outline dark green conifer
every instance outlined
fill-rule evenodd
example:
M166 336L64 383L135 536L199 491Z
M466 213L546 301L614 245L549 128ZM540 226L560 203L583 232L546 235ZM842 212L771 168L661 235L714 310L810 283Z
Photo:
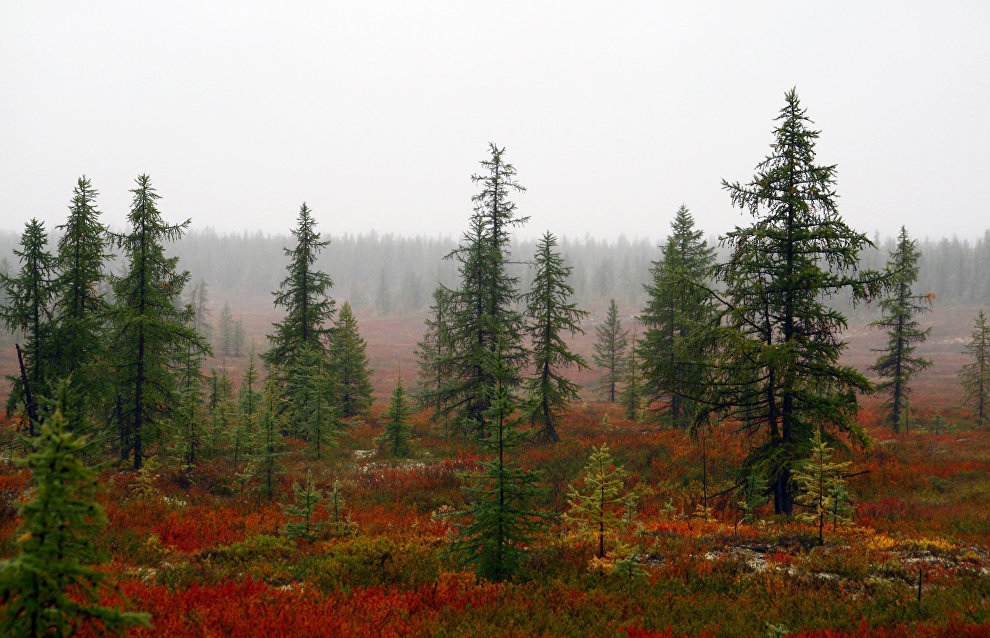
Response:
M59 241L55 262L58 274L55 284L53 307L55 330L55 350L52 362L52 378L70 378L79 391L75 395L88 404L78 406L80 412L92 417L111 391L111 378L107 371L109 356L106 344L105 323L107 304L100 291L106 280L105 263L109 256L109 236L106 228L100 221L100 213L95 207L95 200L98 194L84 175L77 182L66 223L58 228L64 232Z
M675 427L687 427L697 411L692 397L698 397L705 382L705 355L710 352L712 344L704 340L710 333L708 326L715 314L715 308L704 284L714 261L714 251L703 238L703 231L695 229L693 217L683 204L676 213L671 232L662 248L662 258L652 263L652 281L644 287L649 299L639 319L645 327L642 339L634 345L642 362L645 402L654 406Z
M615 299L610 300L605 322L596 328L597 341L594 345L593 362L606 372L599 380L598 387L603 393L607 401L615 403L622 378L622 372L624 368L628 343L628 330L623 330L621 324Z
M314 347L304 346L297 351L294 364L288 375L289 384L296 392L291 398L292 409L290 430L296 435L308 441L308 449L313 458L321 459L341 428L338 416L339 410L338 405L342 400L338 393L328 370L327 355Z
M373 387L369 379L368 357L365 352L367 344L360 335L358 325L349 303L345 301L329 335L329 356L332 363L339 416L344 419L365 414L370 406Z
M422 339L417 345L415 354L418 364L418 374L419 386L416 396L419 405L432 410L431 418L435 421L442 419L445 426L447 421L443 416L444 384L450 381L451 375L450 366L453 354L453 340L451 322L453 311L453 293L441 284L433 293L433 303L430 307L430 313L425 321L426 330Z
M389 406L386 413L384 430L380 436L376 438L375 442L384 453L393 457L408 457L412 453L410 438L412 427L408 420L410 412L406 393L401 381L399 379L392 394Z
M208 380L209 390L207 400L207 407L209 419L209 450L212 457L216 458L222 455L230 437L235 414L233 385L224 368L218 371L213 367Z
M125 268L123 276L113 278L115 301L111 309L112 327L111 347L115 354L114 362L116 406L111 418L118 428L121 460L132 458L135 469L139 469L144 459L146 441L155 438L171 417L179 401L175 363L190 346L209 352L209 345L187 322L183 309L178 305L182 291L189 278L188 272L177 271L178 257L165 257L163 242L178 240L189 225L189 220L177 225L166 225L157 207L159 196L151 185L148 175L139 175L129 216L130 233L113 236L123 252Z
M266 383L266 388L258 416L258 425L254 433L255 437L252 446L251 459L246 478L255 482L259 493L267 499L272 499L276 495L278 487L278 478L284 471L281 458L285 455L279 415L284 412L284 402L279 397L280 391L273 378L269 377Z
M189 342L180 362L180 377L178 382L179 404L173 414L172 441L174 454L181 466L188 469L194 468L203 455L203 425L206 418L203 408L205 396L202 369L203 352L195 343ZM192 325L193 311L192 306L186 306L187 325Z
M906 230L902 225L895 250L891 254L887 266L892 278L893 284L888 292L879 302L882 318L871 323L872 327L881 328L887 335L887 346L876 351L881 353L871 370L877 373L881 380L876 387L878 392L888 394L886 421L898 432L903 424L907 429L910 392L910 381L916 374L932 365L931 360L914 355L917 345L925 341L931 329L922 329L915 316L931 310L934 293L917 296L912 293L911 286L917 279L919 252L915 241L909 239Z
M757 166L755 175L748 184L722 182L734 205L753 214L753 224L730 231L723 240L731 250L729 261L716 269L725 286L723 323L712 337L718 345L705 406L694 421L700 426L713 411L735 420L759 442L744 461L746 467L765 469L773 493L776 513L791 514L793 505L791 469L803 459L816 430L822 426L862 442L867 436L856 420L858 393L871 390L870 382L854 368L838 362L845 345L839 338L847 319L826 299L849 290L855 299L877 295L888 279L883 274L858 270L860 251L872 245L864 234L854 232L842 221L836 206L835 167L816 164L814 145L819 133L812 128L794 90L790 90L777 120L771 154Z
M507 272L510 255L510 230L528 219L516 217L516 205L510 198L510 194L526 190L515 179L515 168L503 160L504 148L489 144L490 158L482 161L483 173L471 176L481 189L472 199L476 207L459 247L448 256L457 260L460 281L453 293L451 323L452 352L445 363L450 373L437 399L443 417L451 417L468 432L472 427L476 435L487 436L487 418L491 388L496 384L488 372L487 361L495 350L497 341L501 341L502 358L508 376L505 382L514 388L519 382L519 369L526 360L526 352L521 343L522 316L514 307L518 299L518 279Z
M514 371L503 359L500 339L485 363L486 371L493 383L488 390L488 409L483 417L488 425L488 436L482 441L493 457L482 463L480 473L465 477L466 508L450 515L467 522L456 524L456 536L448 551L457 561L474 566L478 576L494 581L506 580L518 571L523 553L523 546L531 541L538 528L539 516L532 504L539 491L536 485L537 475L507 457L524 437L519 428L520 419L515 414L518 408L510 386Z
M291 538L300 538L306 540L316 540L321 530L326 526L327 522L316 522L315 517L316 508L323 499L322 493L316 488L312 478L312 473L308 471L306 477L306 481L304 485L293 483L293 490L295 497L295 502L289 505L281 505L283 512L288 516L298 520L288 521L284 527L285 534Z
M530 292L526 297L527 305L525 330L531 341L530 364L535 374L524 382L529 396L529 421L534 427L539 438L546 441L559 441L557 430L561 415L570 401L577 399L579 386L563 374L567 368L584 369L589 367L583 357L571 351L564 339L565 335L584 334L579 322L589 313L579 309L570 299L574 291L567 281L572 270L555 249L558 240L549 231L538 241L535 262L536 271Z
M277 369L292 362L297 350L304 344L323 349L323 339L329 330L329 325L334 313L334 301L329 295L333 282L329 276L314 266L320 252L331 242L320 240L320 233L315 231L316 223L307 205L303 202L297 220L297 226L291 231L297 242L295 247L283 249L289 260L286 277L281 283L278 291L274 292L274 305L285 309L286 315L282 320L273 324L275 332L267 337L272 346L262 357L269 369Z
M18 355L23 361L23 373L9 376L11 383L6 409L8 414L13 413L18 405L24 405L28 432L33 434L39 418L38 405L39 397L47 393L48 368L53 352L52 298L54 290L55 262L47 250L48 237L43 223L33 218L26 225L18 247L14 252L20 263L20 270L16 276L3 275L0 285L9 302L0 308L0 317L8 330L22 332L24 347L18 346Z
M961 379L966 401L971 404L976 414L976 421L979 426L986 422L990 408L990 327L988 327L985 315L982 308L976 319L970 342L965 346L965 353L970 361L964 365L959 374Z
M639 420L643 407L644 398L642 372L642 366L637 348L631 348L622 373L622 388L620 398L620 403L624 410L624 416L627 420L634 421ZM637 339L634 331L631 340L635 345Z
M83 465L78 456L85 442L67 429L65 416L57 409L43 424L37 437L29 441L30 454L17 462L31 470L33 483L28 500L18 507L22 520L17 533L20 552L13 558L0 562L0 634L30 638L73 635L84 627L99 628L104 632L116 632L133 625L149 626L147 614L130 613L98 605L100 585L106 574L92 565L97 559L94 541L108 522L96 499L97 484L94 471Z

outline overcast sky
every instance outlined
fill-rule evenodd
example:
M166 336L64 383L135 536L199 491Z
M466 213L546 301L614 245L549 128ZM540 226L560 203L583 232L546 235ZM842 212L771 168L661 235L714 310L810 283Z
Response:
M792 85L820 130L819 161L837 164L841 213L858 230L892 235L903 222L914 236L976 238L990 223L990 2L729 2L538 2L399 1L237 2L0 1L0 228L19 228L30 216L61 224L77 177L85 172L101 192L100 207L111 225L123 224L135 175L150 173L167 219L225 231L287 232L303 200L309 203L325 233L460 234L471 209L472 175L491 140L504 147L528 191L517 199L521 213L532 216L525 233L664 238L676 207L685 202L707 233L721 233L749 219L730 206L719 179L746 180L768 151L772 121Z

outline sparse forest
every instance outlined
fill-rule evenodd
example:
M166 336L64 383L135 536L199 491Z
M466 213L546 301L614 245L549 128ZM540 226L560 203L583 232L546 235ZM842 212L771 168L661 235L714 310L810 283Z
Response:
M793 88L771 124L770 149L745 181L722 179L727 206L739 209L738 226L718 237L697 226L688 204L663 215L662 241L572 238L516 205L527 184L507 149L492 142L479 158L460 238L334 235L331 215L302 203L286 235L222 235L196 228L143 173L136 178L125 229L108 228L101 219L99 186L81 176L70 194L67 220L53 229L32 218L18 234L0 234L0 314L6 409L0 423L0 634L15 636L611 635L645 637L788 636L808 638L990 635L990 353L985 308L990 302L990 232L975 240L871 237L842 219L837 168L818 158L819 131Z

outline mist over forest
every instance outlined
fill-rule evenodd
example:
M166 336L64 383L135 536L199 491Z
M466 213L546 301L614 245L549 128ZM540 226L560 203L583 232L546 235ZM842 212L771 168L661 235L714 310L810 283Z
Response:
M361 314L383 317L404 317L424 314L430 303L431 293L437 285L456 286L457 263L444 257L457 247L457 238L438 236L407 237L374 232L338 235L332 233L333 218L317 216L323 236L332 242L318 257L317 267L327 272L334 281L332 297L348 301ZM226 303L240 310L249 304L267 306L284 275L287 258L283 249L294 242L289 234L250 232L235 234L218 233L210 229L196 229L193 217L193 228L179 240L165 246L168 253L179 257L179 268L191 272L190 289L201 280L207 285L210 307L217 311ZM613 297L625 316L637 314L645 302L644 285L649 282L651 262L661 257L657 242L644 239L599 240L592 237L570 238L565 235L559 239L560 251L573 269L570 279L576 304L594 314L601 314ZM978 238L917 239L920 255L916 290L936 292L937 308L978 305L990 297L990 229ZM536 239L513 239L510 272L520 278L521 289L528 289ZM861 251L860 269L882 269L895 245L895 237L872 236L875 247ZM21 233L9 230L0 232L0 272L18 262L13 254ZM876 313L874 308L843 305L857 319ZM715 235L708 236L709 245L716 246L720 261L728 255ZM52 247L58 242L58 230L50 229ZM112 260L111 271L119 268L119 260Z

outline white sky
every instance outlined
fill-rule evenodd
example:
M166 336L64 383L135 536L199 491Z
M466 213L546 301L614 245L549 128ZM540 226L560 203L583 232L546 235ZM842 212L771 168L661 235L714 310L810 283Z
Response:
M224 2L59 2L2 0L0 9L0 228L19 228L30 215L61 224L76 178L85 172L100 191L104 219L119 227L125 216L135 175L150 172L167 219L225 231L287 232L303 199L311 205L324 233L460 234L470 210L471 180L490 140L504 146L528 192L518 198L520 212L533 218L523 234L664 237L676 207L685 202L708 233L722 232L747 219L731 207L719 179L747 180L768 150L771 126L787 88L794 86L821 132L819 160L838 164L840 211L857 230L892 234L904 222L914 236L974 238L990 225L990 2L796 2L585 2L429 2L422 1Z

